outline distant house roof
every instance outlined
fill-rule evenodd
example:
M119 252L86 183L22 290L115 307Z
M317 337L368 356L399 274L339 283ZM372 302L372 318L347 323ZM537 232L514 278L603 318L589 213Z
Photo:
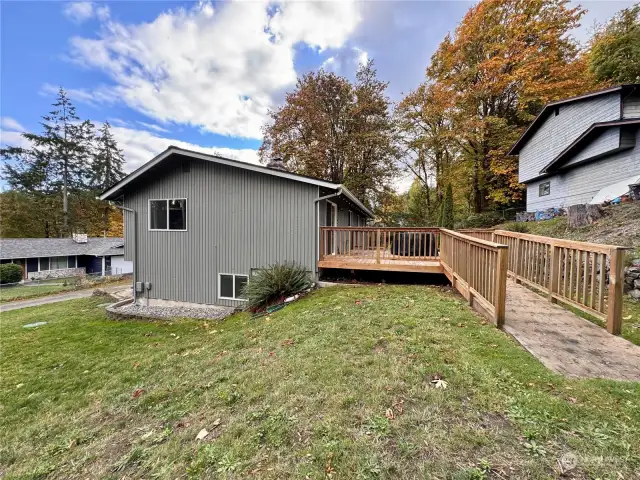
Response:
M72 238L32 238L0 239L0 259L9 259L62 256L79 255L92 255L96 256L111 255L123 255L124 238L116 238L89 237L86 243L76 243Z
M594 123L566 148L540 171L541 174L548 173L553 167L557 167L570 158L572 154L578 151L594 137L599 134L601 130L614 126L619 126L640 124L640 119L626 119L624 120L620 120ZM619 151L634 148L634 145L630 145L626 147L621 146L614 150ZM613 153L613 151L607 151L607 155Z
M344 195L348 198L359 208L370 217L373 217L373 213L361 203L359 199L343 185L312 177L239 161L215 155L206 154L173 146L169 146L167 149L128 175L123 179L108 189L98 197L102 200L113 200L119 197L123 192L125 186L173 154L177 154L252 171L328 188L334 190L340 189Z
M603 95L619 91L632 89L640 87L640 84L626 84L612 87L561 100L549 103L540 112L514 145L512 147L508 153L508 155L517 155L525 144L535 133L553 109L554 107Z

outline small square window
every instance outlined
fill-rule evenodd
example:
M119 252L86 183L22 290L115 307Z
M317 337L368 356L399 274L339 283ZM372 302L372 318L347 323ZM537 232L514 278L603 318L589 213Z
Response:
M248 282L248 275L226 274L219 274L219 298L225 299L238 300L247 299L243 292L245 287Z
M40 260L40 271L45 271L49 270L49 258L47 257L41 257Z
M149 200L149 230L170 230L185 231L187 227L186 199L179 199L159 199Z
M550 182L544 182L539 185L539 196L545 196L550 194Z

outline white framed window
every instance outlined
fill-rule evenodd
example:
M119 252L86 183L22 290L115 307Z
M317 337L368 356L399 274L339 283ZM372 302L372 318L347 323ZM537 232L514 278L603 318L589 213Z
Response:
M149 224L148 226L150 231L187 231L187 198L172 198L170 199L150 199L148 207L149 217Z
M237 300L247 300L243 293L243 290L248 281L248 275L240 274L232 274L220 273L218 280L218 299Z

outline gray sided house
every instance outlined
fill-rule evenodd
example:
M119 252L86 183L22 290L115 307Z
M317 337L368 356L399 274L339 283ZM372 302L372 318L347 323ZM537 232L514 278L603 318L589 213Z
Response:
M120 238L89 237L85 235L74 234L72 238L32 238L0 239L0 263L15 263L23 266L23 278L27 281L32 280L69 277L87 274L104 275L111 275L131 273L133 268L132 263L124 260L124 240Z
M341 185L284 171L173 147L169 148L102 194L101 199L121 202L125 213L125 259L134 262L134 280L144 288L136 294L138 300L148 301L150 305L177 302L188 304L214 304L232 306L242 305L241 291L252 272L276 263L293 262L303 265L314 278L318 273L319 226L363 226L372 213L347 189Z
M519 180L527 186L527 211L531 212L591 202L600 190L613 184L637 183L640 178L640 84L618 86L549 104L544 108L508 153L519 156Z

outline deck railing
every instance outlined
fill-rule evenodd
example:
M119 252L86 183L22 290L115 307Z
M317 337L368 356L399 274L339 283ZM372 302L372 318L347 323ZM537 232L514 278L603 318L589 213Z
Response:
M545 293L551 302L559 302L569 305L606 322L608 333L619 334L621 329L622 310L624 247L597 244L567 240L500 230L495 230L492 235L495 241L509 246L508 272L517 282L526 284Z
M507 266L507 246L491 242L449 230L441 229L440 260L445 273L455 288L468 300L469 304L479 309L498 326L503 325L505 314Z
M320 261L330 256L334 257L375 258L376 264L388 260L438 260L440 230L436 228L384 228L362 227L320 227Z
M460 229L455 231L472 237L481 239L483 240L493 242L493 235L494 229L478 228L471 228L467 229Z

